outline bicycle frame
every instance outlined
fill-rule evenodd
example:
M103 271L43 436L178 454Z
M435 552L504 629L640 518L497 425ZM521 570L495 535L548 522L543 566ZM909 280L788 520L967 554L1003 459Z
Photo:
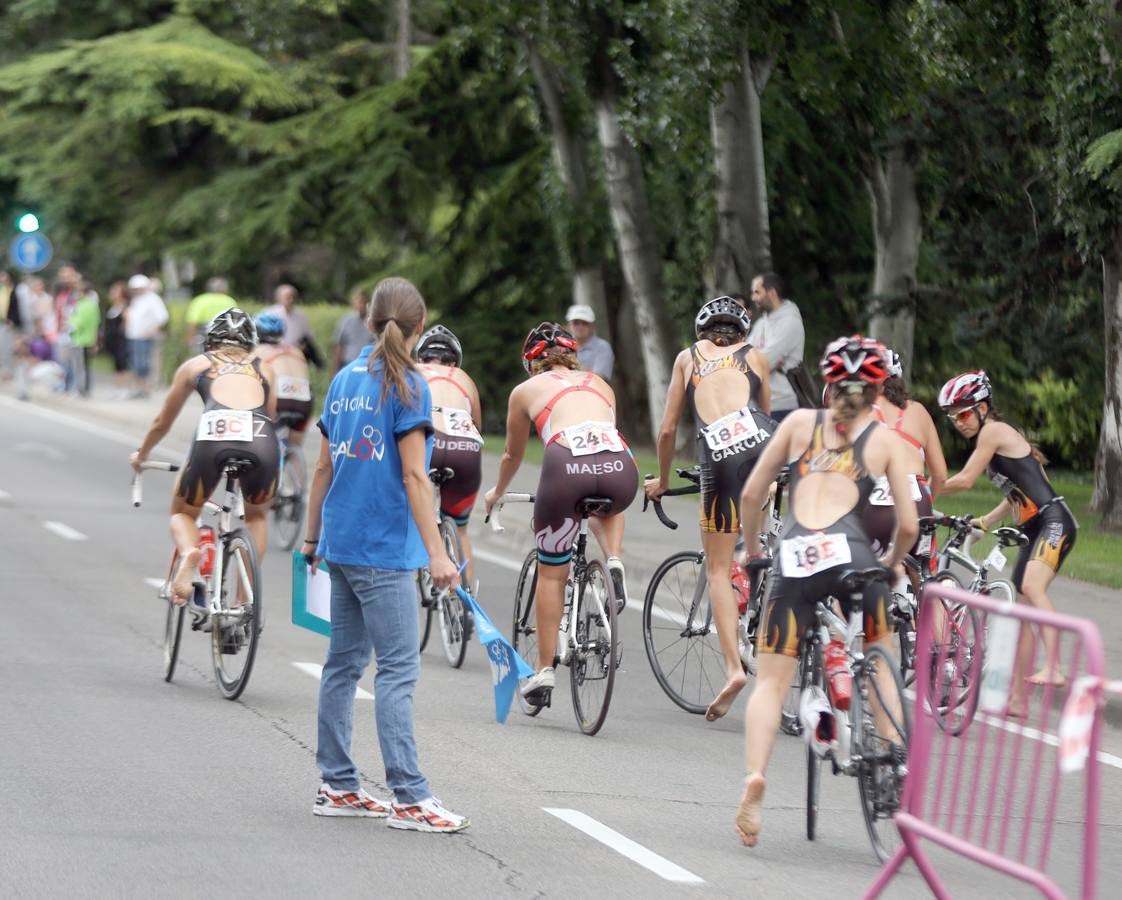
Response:
M224 471L226 496L224 503L219 504L210 499L205 501L203 511L218 515L218 525L216 547L220 544L223 550L227 548L233 528L233 517L244 518L244 504L235 475L228 469ZM239 620L245 617L244 609L239 606L236 610L222 611L219 601L224 575L224 553L216 552L211 578L211 588L207 593L207 605L205 610L200 610L192 604L187 605L197 622L211 615L219 615L226 620ZM249 575L240 556L237 557L239 584L247 596L252 596L253 591Z
M851 600L848 621L844 620L830 608L830 601L838 602L835 597L819 601L816 607L816 627L813 638L817 645L816 652L820 654L831 639L831 632L841 635L855 676L860 673L864 666L863 641L864 637L861 599ZM851 718L854 707L843 714L834 709L835 721L838 726L838 750L830 752L830 757L838 770L848 775L856 774L856 765L861 761L860 753L852 753L851 737L856 728Z

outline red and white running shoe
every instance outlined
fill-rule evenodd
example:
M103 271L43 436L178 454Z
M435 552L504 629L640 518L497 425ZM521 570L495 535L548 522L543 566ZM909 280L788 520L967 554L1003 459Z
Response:
M384 818L391 815L391 805L376 799L361 788L356 792L333 790L327 783L323 783L318 791L313 809L313 815L337 817L363 817Z
M406 805L392 804L393 813L387 824L391 828L420 831L430 833L452 833L461 831L469 827L470 822L466 817L458 815L443 807L439 800L433 796L416 804Z

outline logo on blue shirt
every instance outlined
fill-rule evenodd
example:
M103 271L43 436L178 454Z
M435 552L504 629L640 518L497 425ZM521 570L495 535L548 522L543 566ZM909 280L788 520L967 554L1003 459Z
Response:
M385 450L382 434L380 430L371 425L365 425L362 429L362 437L356 440L352 439L342 440L338 442L328 442L333 463L341 456L354 459L365 460L375 459L382 461Z

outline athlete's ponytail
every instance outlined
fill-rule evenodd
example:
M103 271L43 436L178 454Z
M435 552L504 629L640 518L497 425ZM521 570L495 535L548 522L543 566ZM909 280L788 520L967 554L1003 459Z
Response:
M846 385L833 385L830 394L829 408L834 413L834 419L839 431L844 431L846 426L862 412L870 407L875 400L877 389L875 385L869 384L861 384L859 390L851 392Z
M406 374L416 369L407 344L408 337L418 333L426 313L425 301L416 287L406 279L394 277L382 280L376 287L370 304L367 325L375 337L374 347L368 361L368 372L374 375L376 363L381 362L382 370L381 402L387 398L392 384L404 404L411 405L414 400L414 388Z
M984 401L987 405L986 421L991 420L1007 423L1023 436L1030 447L1030 453L1034 460L1043 468L1049 464L1050 460L1043 452L1037 443L1030 439L1023 429L1005 420L996 407L992 397Z

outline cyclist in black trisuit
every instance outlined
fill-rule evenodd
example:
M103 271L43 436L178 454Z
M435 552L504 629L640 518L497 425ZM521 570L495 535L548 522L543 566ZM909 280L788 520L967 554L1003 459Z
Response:
M1006 497L998 506L976 521L985 530L1011 514L1030 542L1021 548L1011 577L1022 601L1047 611L1055 611L1047 590L1076 541L1077 523L1062 496L1058 496L1041 467L1045 459L1017 429L1002 420L993 403L992 386L984 370L960 374L943 385L938 401L962 436L975 441L974 449L963 469L944 484L945 494L968 490L984 472ZM1031 664L1032 648L1031 630L1023 629L1009 706L1010 715L1024 715L1026 706L1025 685L1064 685L1065 676L1056 657L1056 631L1042 628L1045 653L1044 667L1021 681L1021 676Z
M149 454L170 429L193 390L205 403L186 462L179 474L171 506L171 534L182 560L173 580L173 595L179 604L189 599L198 576L199 551L196 518L221 478L224 465L231 459L250 459L255 465L238 479L245 505L245 523L254 539L260 559L266 551L267 512L276 488L279 463L279 447L273 425L277 405L274 369L270 364L252 356L258 340L253 322L246 313L235 307L217 315L208 326L204 341L205 352L184 362L177 370L165 400L139 449L130 456L130 463L138 473Z
M900 564L918 534L918 520L910 486L905 444L892 431L878 423L873 406L879 384L888 376L883 346L858 336L831 342L819 364L824 380L832 385L830 405L826 410L796 410L783 420L743 488L741 514L748 559L763 558L760 542L761 508L770 484L785 465L790 465L789 504L758 636L759 665L757 686L749 700L746 716L746 786L735 820L744 845L755 846L761 826L761 804L766 785L765 772L778 727L782 705L795 673L801 637L815 620L816 603L826 595L843 596L839 576L847 570L873 567L878 561L862 524L861 511L879 477L886 476L896 502L896 531L880 563L901 573ZM865 645L880 644L891 653L892 623L888 613L889 587L875 582L864 591Z

